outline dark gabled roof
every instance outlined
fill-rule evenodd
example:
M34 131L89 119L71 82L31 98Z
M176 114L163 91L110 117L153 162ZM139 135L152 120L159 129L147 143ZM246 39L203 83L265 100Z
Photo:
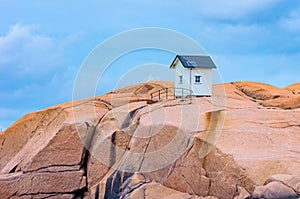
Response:
M217 68L210 56L201 55L197 56L196 55L192 56L181 55L177 55L172 63L170 67L172 67L177 59L178 58L179 60L185 68Z

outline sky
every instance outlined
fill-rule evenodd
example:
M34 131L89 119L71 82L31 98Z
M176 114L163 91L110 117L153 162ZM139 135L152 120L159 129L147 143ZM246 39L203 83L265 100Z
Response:
M0 0L0 129L3 130L27 113L43 109L50 106L72 100L72 93L77 74L83 62L97 45L117 34L136 28L153 27L165 28L179 32L195 40L204 48L217 64L219 72L224 82L239 81L255 81L268 83L280 87L285 87L299 81L300 67L300 1L296 0L205 0L124 0L120 1L112 0L87 0L83 1L57 0L48 1L42 0ZM120 71L130 70L138 65L147 64L153 62L167 66L174 58L173 54L165 52L146 50L147 51L133 53L116 62L99 87L96 94L102 94L114 88L114 74L122 75Z

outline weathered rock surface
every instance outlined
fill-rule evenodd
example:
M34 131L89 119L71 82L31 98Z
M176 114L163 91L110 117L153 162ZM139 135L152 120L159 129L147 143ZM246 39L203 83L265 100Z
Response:
M300 83L296 83L294 84L289 86L284 89L286 89L292 91L293 94L300 95Z
M244 189L245 188L239 187L238 188L238 195L233 199L243 199L251 197L250 196L249 192Z
M173 189L168 188L158 183L152 182L148 183L143 184L139 187L133 190L130 194L126 195L125 199L126 198L131 199L138 199L142 198L149 199L157 198L172 199L188 199L186 198L195 199L200 199L203 197L196 196L192 196L186 193L180 192Z
M274 181L278 181L291 188L296 191L297 191L297 184L299 184L300 182L300 176L296 176L285 174L276 174L278 175L273 175L268 178L265 182L264 185L270 184L269 183Z
M300 136L299 113L300 109L283 110L282 108L264 107L255 99L246 95L233 83L225 85L227 110L226 113L226 119L222 133L216 146L223 152L227 154L231 154L236 162L246 170L249 177L258 185L262 185L269 176L277 174L290 174L296 176L300 174L300 150L299 146ZM276 90L276 95L280 95L283 92ZM266 93L272 93L271 89ZM242 83L248 85L253 83ZM260 95L267 95L263 93Z
M51 172L47 171L43 171L31 173L20 174L16 176L11 177L10 174L2 174L0 177L0 184L1 192L0 194L1 198L8 198L14 196L18 197L19 196L35 196L41 194L46 194L57 193L57 195L62 194L68 193L72 193L76 194L77 191L83 189L86 185L86 179L82 170L77 170L79 171L73 170L75 171L57 171Z
M250 198L255 199L262 199L260 198L269 199L296 199L300 197L295 193L295 191L289 187L278 181L274 181L264 186L260 186L256 188L250 197Z
M262 106L267 107L274 107L284 109L295 109L300 108L300 99L299 92L300 94L299 84L295 84L288 87L284 89L281 89L267 84L252 82L237 82L233 84L238 88L238 89L249 97L253 99L251 100L258 101Z
M54 106L44 110L26 115L0 135L0 198L181 198L214 198L227 199L231 198L288 197L299 198L300 148L300 97L300 83L281 89L266 84L251 82L240 82L214 86L213 97L193 98L191 105L188 100L172 99L172 89L165 89L174 85L168 82L149 82L114 91L102 96ZM168 99L155 103L159 97L151 94L161 89L161 98Z

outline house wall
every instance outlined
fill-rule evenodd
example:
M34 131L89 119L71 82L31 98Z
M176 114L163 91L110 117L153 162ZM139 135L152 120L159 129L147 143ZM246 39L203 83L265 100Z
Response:
M175 95L176 97L187 96L191 93L189 93L190 88L193 92L192 95L199 96L211 96L212 90L212 69L208 69L196 68L189 70L191 69L184 68L180 61L179 61L174 69L175 71ZM201 83L195 83L195 75L200 75L201 77ZM179 76L182 75L183 77L183 81L181 84ZM182 88L186 89L182 92ZM191 85L190 87L190 83L191 81ZM190 78L191 75L191 80Z
M180 88L184 88L186 90L183 90L183 96L185 96L189 95L190 86L189 81L190 83L189 76L189 70L185 69L181 63L180 61L176 64L175 71L175 96L177 97L182 96L182 89ZM183 77L183 81L181 84L179 77L181 74Z
M200 96L211 96L212 90L212 69L208 69L207 68L203 69L192 69L191 77L192 81L191 82L193 93L193 95ZM195 77L196 75L200 75L201 77L201 82L199 83L195 83Z

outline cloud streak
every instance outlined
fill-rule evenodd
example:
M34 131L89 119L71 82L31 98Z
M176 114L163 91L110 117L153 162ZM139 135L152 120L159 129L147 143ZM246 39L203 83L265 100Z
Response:
M290 12L288 16L282 17L279 22L279 25L283 28L293 33L299 34L300 32L300 7L298 7Z
M188 0L188 2L190 6L194 11L194 9L200 13L203 17L221 20L241 20L241 19L265 10L280 2L282 0L263 0L265 1L257 0L230 0L232 1L224 0L212 0L208 1L204 0Z

